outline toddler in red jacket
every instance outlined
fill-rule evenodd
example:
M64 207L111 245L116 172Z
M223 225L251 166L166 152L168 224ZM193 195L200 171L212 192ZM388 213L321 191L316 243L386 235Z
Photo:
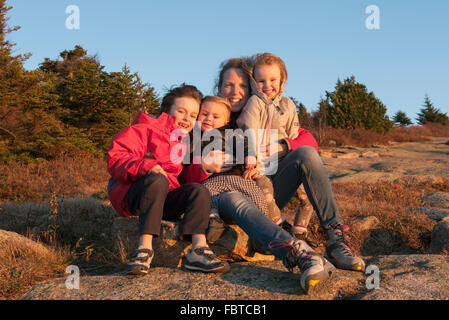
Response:
M153 237L160 235L161 219L170 220L178 219L182 216L179 227L179 234L183 239L192 238L192 248L186 255L185 268L205 272L225 272L229 270L229 264L218 259L207 245L205 233L208 226L210 207L210 192L199 183L191 183L180 186L177 178L183 167L182 160L187 148L186 138L193 127L198 114L202 93L194 86L184 84L170 90L162 99L160 116L155 120L141 111L132 125L126 128L113 138L108 153L108 170L111 175L108 191L111 203L118 213L124 216L139 216L139 244L126 268L130 274L139 275L147 274L154 255L152 244Z

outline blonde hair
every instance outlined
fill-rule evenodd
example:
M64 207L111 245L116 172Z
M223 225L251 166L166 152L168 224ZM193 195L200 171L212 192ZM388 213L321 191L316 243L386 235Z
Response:
M231 109L232 109L230 102L226 99L222 97L218 96L207 96L203 98L201 102L201 106L206 102L213 102L217 103L222 104L226 107L227 115L227 120L229 121L231 113Z
M270 53L261 53L263 54L258 54L254 55L253 60L253 67L252 74L254 77L254 73L255 69L259 66L266 65L276 65L279 67L281 75L281 87L283 87L284 86L287 79L287 72L285 64L282 59L278 56L274 54Z

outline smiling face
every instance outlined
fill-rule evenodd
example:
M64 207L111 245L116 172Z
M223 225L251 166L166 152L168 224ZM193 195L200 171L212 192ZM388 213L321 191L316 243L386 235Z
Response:
M281 71L278 65L274 64L266 65L259 65L255 68L254 73L254 78L257 84L259 90L265 94L272 100L280 92L281 88Z
M202 103L200 113L198 117L198 122L200 122L201 127L201 131L204 132L216 128L222 127L228 123L230 115L224 104L211 101L206 101Z
M199 111L199 105L198 101L192 98L188 97L177 97L174 101L170 109L170 115L175 118L175 126L189 133L192 130Z
M249 87L248 80L243 71L237 68L229 68L223 75L223 79L222 84L219 89L220 96L226 98L230 103L232 108L232 112L239 112L245 105L248 100L250 95L250 91Z

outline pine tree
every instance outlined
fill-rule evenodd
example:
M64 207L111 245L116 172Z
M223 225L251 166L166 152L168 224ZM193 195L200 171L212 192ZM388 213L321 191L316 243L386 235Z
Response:
M393 121L399 125L400 126L407 126L412 124L412 123L411 119L403 112L404 111L398 110L393 117Z
M425 99L423 107L418 114L417 120L419 124L434 123L440 123L444 125L448 124L449 123L449 119L446 113L442 113L439 109L435 107L428 96L429 95L425 95Z
M355 77L351 76L342 82L338 80L334 92L326 92L326 99L328 103L327 121L330 126L340 128L362 128L381 133L387 133L392 127L392 123L386 114L386 106L375 96L373 92L368 92L366 86L356 82Z
M39 68L48 74L54 74L56 78L57 88L61 104L61 108L58 113L59 118L66 124L80 129L101 151L106 151L113 136L122 129L131 124L139 110L143 110L148 113L155 113L159 104L154 88L147 84L142 82L138 74L132 72L126 64L120 72L106 72L95 56L89 56L86 50L80 46L76 46L71 50L65 50L59 54L60 60L53 60L46 58Z
M288 97L292 100L296 107L296 109L301 127L306 128L310 128L311 124L312 126L312 121L310 113L308 113L306 108L304 104L302 102L298 102L294 97Z
M55 92L54 84L52 76L39 70L30 71L24 70L23 63L30 55L12 55L12 49L15 44L5 39L7 35L19 29L19 27L10 28L7 24L7 14L11 7L7 7L5 0L0 0L0 161L22 160L29 161L38 158L47 159L64 152L87 150L92 151L92 144L81 133L74 130L65 130L64 126L53 113L59 106L58 96Z

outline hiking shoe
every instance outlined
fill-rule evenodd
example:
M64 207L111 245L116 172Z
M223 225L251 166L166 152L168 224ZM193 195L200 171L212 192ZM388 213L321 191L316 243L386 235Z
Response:
M186 261L184 267L190 270L200 271L208 273L213 272L217 273L222 272L227 272L230 268L228 263L224 261L219 260L215 255L210 248L206 246L207 247L201 247L194 249L189 249L186 257Z
M328 242L326 246L325 255L337 268L365 272L365 262L359 257L355 254L353 249L350 247L347 236L349 232L349 227L345 225L341 225L333 229L327 230L329 238Z
M143 248L135 250L131 256L131 261L127 264L125 269L128 274L133 275L146 275L150 267L154 254L153 250Z
M286 247L290 249L283 261L284 264L290 272L293 272L295 267L298 266L301 272L300 285L304 292L307 294L321 282L329 278L330 265L328 265L329 271L325 268L326 263L326 259L311 249L304 241L298 240L291 241L289 242L280 240L280 246ZM270 242L271 249L273 247Z
M322 257L324 261L324 268L329 275L330 276L336 271L336 267L328 260L327 261L326 257ZM302 248L306 250L308 252L315 253L315 252L312 245L310 245L309 241L301 239L298 239L304 241L304 243L302 243ZM306 237L308 236L303 234L302 236Z
M213 243L219 239L223 233L225 229L225 224L223 220L216 216L212 216L209 220L209 224L207 229L206 232L206 239L209 243Z

